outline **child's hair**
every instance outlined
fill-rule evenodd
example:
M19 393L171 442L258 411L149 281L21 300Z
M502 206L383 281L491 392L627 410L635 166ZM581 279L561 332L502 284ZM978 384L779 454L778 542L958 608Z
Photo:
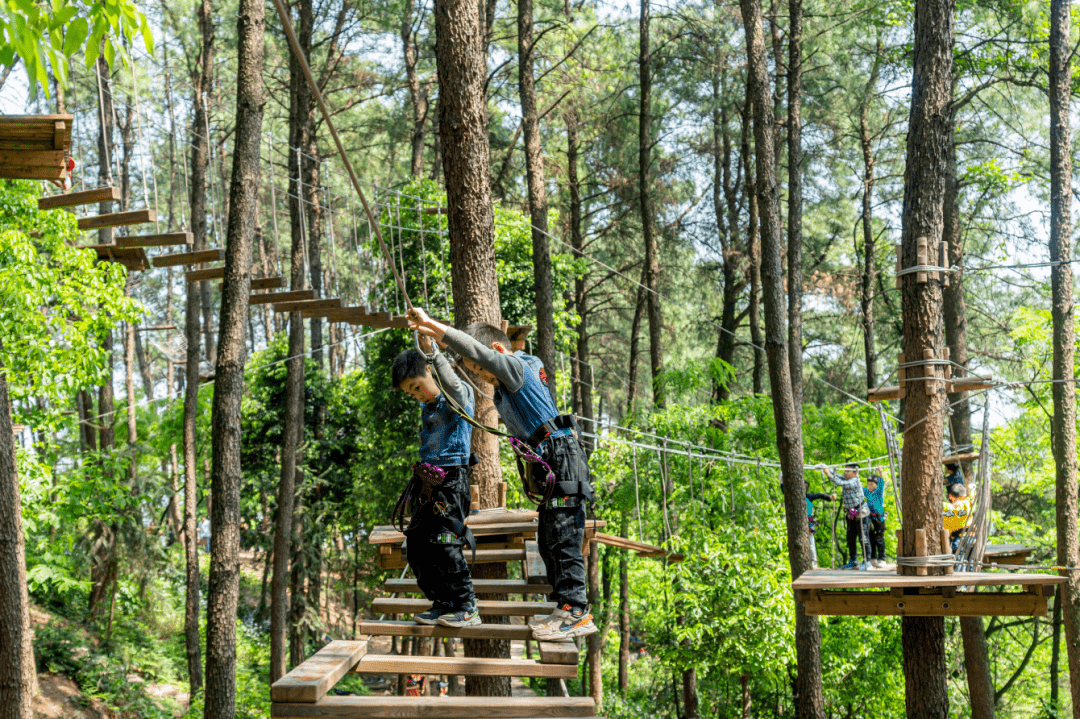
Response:
M880 483L880 478L876 475L869 475L866 480L867 484L871 483L878 484Z
M464 332L476 340L485 347L491 347L492 343L497 342L501 343L509 350L512 344L507 334L498 327L488 323L480 322L474 322L465 327Z
M963 497L967 497L968 493L966 486L958 483L951 486L948 493L952 496Z
M946 469L952 472L956 472L959 468L959 463L949 463L945 465Z
M845 465L845 470L851 470L858 471L859 468L857 463L849 463Z
M426 361L421 353L414 349L410 349L402 352L393 360L391 371L392 385L394 389L400 389L401 384L408 379L424 375L426 371Z

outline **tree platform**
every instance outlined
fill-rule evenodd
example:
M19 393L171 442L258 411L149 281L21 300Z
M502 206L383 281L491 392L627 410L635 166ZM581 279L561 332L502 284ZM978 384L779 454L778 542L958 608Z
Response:
M998 564L1013 565L1022 565L1026 564L1028 559L1033 552L1035 548L1019 544L986 544L984 551L984 561Z
M1053 575L1004 572L962 572L937 576L911 576L888 573L824 569L807 571L792 583L792 588L803 602L808 615L872 616L1047 616L1047 597L1053 596L1056 586L1065 582L1065 578ZM1015 588L1021 591L979 591L979 587Z
M46 180L61 183L68 179L67 158L69 154L71 142L72 115L0 115L0 179L29 179Z

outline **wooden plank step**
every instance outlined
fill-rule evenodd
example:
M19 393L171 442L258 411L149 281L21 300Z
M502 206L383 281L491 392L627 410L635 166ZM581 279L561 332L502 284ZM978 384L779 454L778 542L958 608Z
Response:
M541 657L540 662L546 664L555 664L572 665L577 666L579 659L579 653L575 644L570 640L564 640L562 641L538 641L539 649Z
M103 202L120 200L120 188L113 186L42 197L38 201L38 209L43 211L69 207L88 205Z
M538 526L537 522L516 522L518 523L471 525L467 524L475 536L506 535L514 534L531 535L537 531ZM372 529L368 541L371 545L394 544L400 544L404 539L404 534L389 526L379 526Z
M185 272L185 280L190 283L193 282L217 280L223 279L224 275L224 266L211 268L195 270L189 270Z
M78 249L91 249L95 251L99 260L116 262L124 265L130 271L140 271L149 269L149 261L143 248L120 248L113 244L97 244L99 245L82 246Z
M465 558L468 564L501 563L515 561L521 561L525 559L525 549L476 549L475 560L471 551L464 552ZM377 555L380 567L384 569L401 568L407 566L407 554L403 553L400 547L394 547L389 553ZM540 581L546 581L546 576Z
M0 179L60 180L66 180L68 176L66 167L58 166L4 165L0 165Z
M269 277L253 278L251 282L251 289L256 290L277 289L285 286L285 281L283 277L278 276L274 277Z
M213 249L182 253L163 255L155 258L153 263L156 268L199 264L206 262L224 261L224 250L220 249Z
M354 672L372 674L425 674L479 676L504 676L558 678L576 678L577 666L550 664L543 664L534 660L497 658L460 657L426 657L367 654L356 666Z
M499 601L482 599L477 602L480 616L522 616L547 615L554 611L558 605L551 602ZM425 611L431 607L431 602L426 599L410 598L377 598L372 600L371 611L377 614L413 614Z
M314 299L314 290L295 290L284 292L270 292L255 296L254 294L249 300L249 305L257 305L293 301Z
M329 643L272 685L271 690L271 699L275 702L301 702L314 703L320 699L347 673L352 670L368 650L368 641L356 641L336 640Z
M161 247L187 245L193 244L193 233L187 232L167 233L130 236L116 238L116 244L120 247Z
M370 620L361 623L360 633L369 636L410 636L446 638L451 637L474 639L484 639L519 640L532 639L532 632L529 626L522 624L518 625L508 624L488 624L459 628L455 628L438 625L423 625L412 621Z
M393 719L403 717L426 719L549 719L595 716L595 704L592 697L448 697L344 696L327 696L316 704L273 704L271 716L277 719L347 719L352 717L367 719Z
M477 593L484 594L498 593L503 594L550 594L552 590L551 585L546 583L531 583L525 580L515 579L472 579L474 589ZM416 579L389 579L383 585L384 591L391 593L416 593L420 592Z
M95 216L78 219L78 230L87 230L147 223L156 221L156 212L151 209L143 209Z
M341 303L340 298L334 298L330 299L317 299L277 302L272 305L275 313L285 313L299 311L306 309L315 309L339 307Z

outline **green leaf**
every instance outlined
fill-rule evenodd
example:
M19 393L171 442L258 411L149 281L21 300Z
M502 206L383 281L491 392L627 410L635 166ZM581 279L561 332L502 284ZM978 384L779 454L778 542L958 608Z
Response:
M54 13L49 23L50 29L56 29L60 28L69 22L78 12L78 8L74 6L68 6Z
M114 42L110 38L106 40L104 48L104 57L106 62L110 68L113 68L113 64L115 59L116 47Z
M65 56L69 57L75 54L82 46L89 32L89 24L86 18L80 17L73 20L68 27L64 40L62 51Z

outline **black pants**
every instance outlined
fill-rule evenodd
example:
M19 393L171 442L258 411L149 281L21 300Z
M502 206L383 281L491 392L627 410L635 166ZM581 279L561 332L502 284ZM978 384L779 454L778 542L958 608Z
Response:
M885 560L885 523L882 519L873 517L868 517L864 520L865 528L869 538L869 544L871 559Z
M868 560L866 545L866 539L863 519L857 518L853 520L845 519L846 525L846 537L849 563L857 561L858 551L859 546L863 546L863 562Z
M566 436L550 440L541 447L541 455L551 468L561 488L576 490L574 495L554 493L553 498L540 508L537 537L539 551L545 564L549 582L554 586L548 600L559 605L568 604L573 608L584 608L588 606L586 591L586 576L582 548L585 532L586 506L592 495L588 465L583 449L574 437ZM566 501L570 506L551 507L550 504Z
M419 507L414 514L413 521L407 531L407 557L420 589L428 600L455 609L475 600L471 576L464 554L464 539L451 532L443 518L432 510L436 502L446 503L446 514L463 523L470 512L470 495L467 470L463 467L447 468L447 478L441 486L435 488L430 502Z

